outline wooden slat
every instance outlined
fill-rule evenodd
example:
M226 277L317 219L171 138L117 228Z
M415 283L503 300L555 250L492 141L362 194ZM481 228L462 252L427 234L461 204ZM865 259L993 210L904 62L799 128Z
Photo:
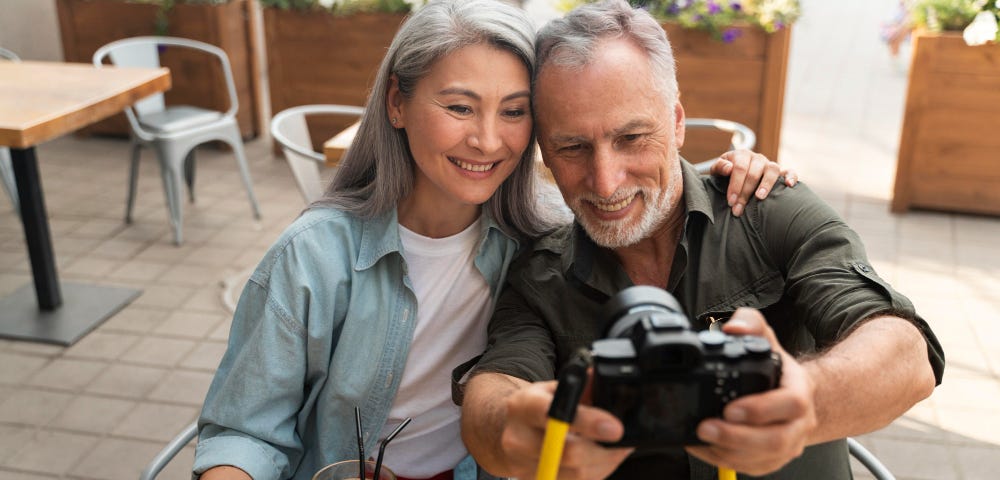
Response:
M914 51L911 61L908 94L900 143L892 210L903 211L912 206L970 212L1000 214L1000 153L1000 136L996 132L996 125L1000 124L1000 111L996 107L1000 101L1000 46L983 47L967 47L957 35L929 35L919 34L914 36Z
M22 148L26 148L75 130L118 112L141 98L170 88L170 72L165 68L154 69L136 68L96 68L89 64L29 62L0 62L0 145Z

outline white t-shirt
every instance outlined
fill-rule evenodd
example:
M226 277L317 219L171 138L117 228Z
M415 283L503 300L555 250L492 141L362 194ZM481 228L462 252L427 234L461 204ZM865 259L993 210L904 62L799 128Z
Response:
M411 416L412 422L387 446L383 463L399 475L411 478L425 478L452 468L468 454L460 438L460 409L452 403L450 381L452 368L483 352L486 344L486 328L493 306L488 284L474 264L481 227L478 220L461 232L451 237L436 239L423 236L399 226L407 272L417 298L417 323L399 388L380 438L384 438L406 418Z

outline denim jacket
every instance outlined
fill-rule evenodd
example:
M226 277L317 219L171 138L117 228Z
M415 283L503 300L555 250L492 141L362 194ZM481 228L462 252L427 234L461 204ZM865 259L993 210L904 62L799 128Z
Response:
M234 465L258 480L296 479L309 480L319 468L336 461L358 458L354 406L361 407L365 452L377 453L378 435L386 421L403 372L415 324L417 304L402 255L395 209L369 221L328 207L308 210L285 230L261 261L243 291L234 316L227 349L208 392L199 421L200 436L193 470L196 475L216 465ZM475 263L496 299L518 242L504 233L485 213Z

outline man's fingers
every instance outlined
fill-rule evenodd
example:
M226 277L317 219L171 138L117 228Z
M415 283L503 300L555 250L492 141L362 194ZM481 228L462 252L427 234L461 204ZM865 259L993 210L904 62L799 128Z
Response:
M619 440L624 433L624 426L614 415L604 410L595 407L579 405L576 416L571 426L571 431L580 436L600 442L613 442Z
M732 423L760 426L792 421L806 415L809 409L802 396L798 394L798 391L787 388L781 388L739 398L727 405L723 412L723 418Z

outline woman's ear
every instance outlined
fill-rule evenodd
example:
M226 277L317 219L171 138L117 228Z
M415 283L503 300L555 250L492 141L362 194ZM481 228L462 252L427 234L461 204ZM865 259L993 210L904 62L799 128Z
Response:
M387 114L391 124L395 128L405 128L405 122L403 113L404 109L404 98L399 88L399 83L398 78L394 73L390 77L386 100Z

